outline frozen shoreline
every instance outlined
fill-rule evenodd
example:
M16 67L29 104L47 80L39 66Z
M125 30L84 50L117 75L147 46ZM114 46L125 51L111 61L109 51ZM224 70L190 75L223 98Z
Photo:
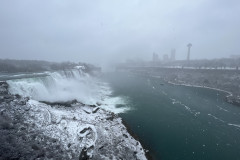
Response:
M228 95L226 97L234 96L233 95L231 92L224 90L212 87L202 86L197 85L185 84L176 83L169 81L166 82L173 85L183 86L192 87L201 88L205 88L218 91L227 93Z
M149 72L151 77L159 78L173 85L180 85L184 86L193 87L205 88L218 91L223 92L227 94L225 98L226 102L238 106L240 106L239 86L238 83L238 75L235 74L237 73L227 72L215 72L215 70L214 70L210 72L203 72L200 70L188 70L169 68L165 68L167 69L162 69L155 71L146 71ZM223 78L220 77L222 76Z
M223 92L227 94L229 94L225 96L226 103L227 102L234 105L239 106L240 106L240 101L239 97L234 96L233 93L228 91L212 87L205 86L193 85L188 84L176 83L169 81L165 81L168 83L174 85L184 86L191 87L201 88L205 88L218 91Z

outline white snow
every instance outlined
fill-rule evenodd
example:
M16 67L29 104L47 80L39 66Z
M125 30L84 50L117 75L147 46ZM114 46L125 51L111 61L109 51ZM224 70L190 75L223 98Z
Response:
M80 106L77 104L73 107L69 107L51 106L44 104L34 100L29 100L27 104L30 108L29 113L30 116L27 117L27 123L31 124L35 123L35 128L31 128L34 130L35 129L42 131L45 135L50 137L55 138L62 142L66 150L68 149L68 144L71 144L71 149L75 152L81 151L84 147L89 148L93 147L94 149L89 149L88 154L91 157L95 155L99 155L97 148L98 148L105 144L119 148L120 151L122 147L128 147L132 150L137 152L137 157L142 160L146 160L145 154L142 147L140 143L137 146L137 141L127 132L126 127L122 123L121 118L115 117L112 121L106 119L113 114L100 108L96 113L91 113L95 108L90 107L86 106ZM108 153L109 154L116 159L118 159L117 154L109 152L104 156L109 157ZM84 110L92 111L90 114L86 113ZM116 147L116 140L120 142ZM124 137L124 133L128 138Z
M83 69L84 71L85 67L86 66L76 66L73 68L78 69Z

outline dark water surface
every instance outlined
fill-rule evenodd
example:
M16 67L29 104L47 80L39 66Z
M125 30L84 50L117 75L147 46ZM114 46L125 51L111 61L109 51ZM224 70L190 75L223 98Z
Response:
M144 146L150 149L150 152L154 159L171 160L190 160L194 159L205 160L235 160L240 159L240 108L227 103L224 100L226 93L208 89L172 85L162 81L160 79L134 75L129 73L113 73L105 75L104 79L108 81L114 91L113 96L128 96L128 104L131 108L131 110L120 115L129 126L134 133L137 134Z

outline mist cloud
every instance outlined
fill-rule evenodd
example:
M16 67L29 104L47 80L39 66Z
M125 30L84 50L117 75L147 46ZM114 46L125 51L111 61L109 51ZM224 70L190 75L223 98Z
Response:
M33 0L2 0L0 3L0 58L29 59L37 59L55 61L84 61L101 65L106 62L117 61L123 61L128 58L134 58L151 59L152 53L155 52L161 55L170 53L171 48L176 48L176 59L186 59L187 45L190 41L193 45L191 58L195 59L206 58L214 58L227 57L232 54L240 54L240 48L239 44L240 40L240 22L237 17L240 15L240 2L236 0L229 1L217 0L208 1L208 0L189 1L185 0L180 1L176 0L169 1L157 0L135 0L131 1L125 0L96 0L88 1L78 0L66 1L51 0L53 1L43 0L39 1Z

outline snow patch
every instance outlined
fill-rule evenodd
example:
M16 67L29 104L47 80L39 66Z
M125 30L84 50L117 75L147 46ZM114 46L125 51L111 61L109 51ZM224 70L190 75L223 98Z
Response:
M30 100L26 103L29 108L29 116L26 117L26 123L30 124L30 126L36 126L30 129L37 130L41 131L44 135L59 140L66 150L71 149L71 152L76 153L80 153L81 150L86 149L88 157L105 157L105 159L109 159L111 157L114 159L118 159L123 156L125 156L126 152L133 152L128 155L134 155L135 152L137 159L146 160L145 154L143 149L140 143L133 138L127 131L126 127L122 123L121 118L115 116L110 112L100 109L96 113L91 112L96 108L85 106L76 105L72 107L50 106L39 102L35 100ZM83 110L88 110L89 112L88 114ZM112 117L111 120L106 120L110 117ZM134 157L129 157L130 160ZM124 149L129 148L126 150Z

